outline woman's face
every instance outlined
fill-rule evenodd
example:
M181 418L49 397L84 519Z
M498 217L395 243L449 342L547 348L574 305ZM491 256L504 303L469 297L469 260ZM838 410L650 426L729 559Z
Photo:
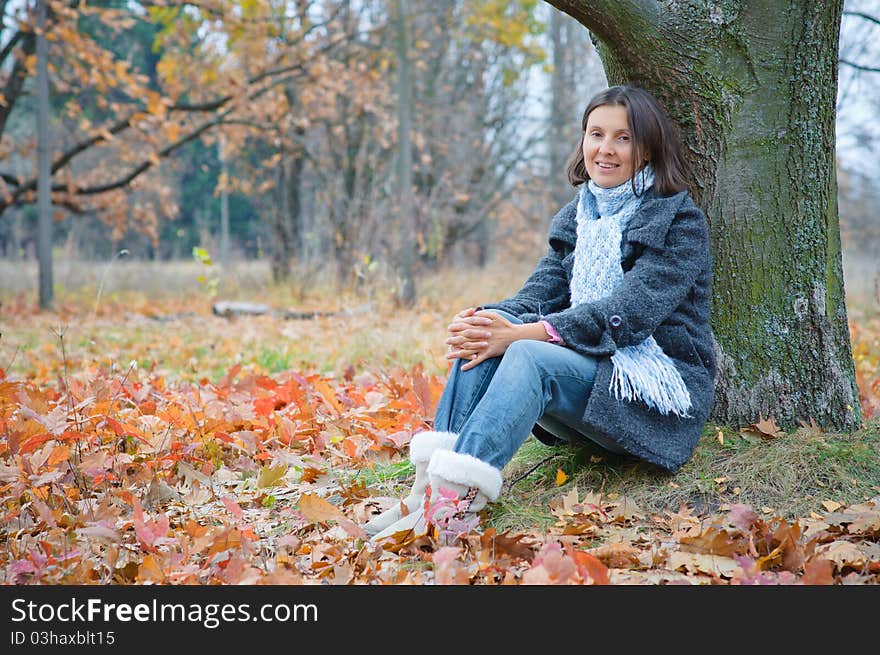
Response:
M632 161L634 147L626 107L618 105L602 105L597 107L589 114L583 144L583 152L587 173L593 182L603 188L612 188L630 180L634 173Z

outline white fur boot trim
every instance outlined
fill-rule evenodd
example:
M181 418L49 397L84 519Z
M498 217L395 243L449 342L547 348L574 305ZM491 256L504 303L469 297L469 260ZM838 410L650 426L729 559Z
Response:
M458 434L451 432L423 431L413 436L409 444L410 452L410 459L411 463L425 462L429 461L434 451L438 449L452 449L458 438Z
M427 471L430 479L437 478L470 487L476 487L491 501L496 500L500 492L503 482L500 470L489 464L470 455L449 450L437 450L431 457Z

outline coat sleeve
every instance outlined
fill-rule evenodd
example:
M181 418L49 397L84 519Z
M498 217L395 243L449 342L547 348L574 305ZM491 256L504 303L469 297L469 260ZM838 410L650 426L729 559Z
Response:
M544 317L560 334L568 346L581 353L596 356L613 354L618 348L639 344L652 334L685 299L708 261L708 230L705 218L699 209L693 208L677 214L671 222L662 248L647 246L629 271L625 272L622 283L608 296L597 301L576 306Z
M525 322L535 322L546 314L559 311L568 304L569 296L568 278L562 262L562 254L551 247L521 288L514 296L496 303L482 304L483 309L499 309L509 312Z

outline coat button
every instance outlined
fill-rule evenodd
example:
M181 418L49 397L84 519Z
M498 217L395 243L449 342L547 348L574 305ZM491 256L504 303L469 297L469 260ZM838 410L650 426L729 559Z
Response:
M609 323L611 327L616 328L620 327L623 321L620 316L615 314L609 318Z

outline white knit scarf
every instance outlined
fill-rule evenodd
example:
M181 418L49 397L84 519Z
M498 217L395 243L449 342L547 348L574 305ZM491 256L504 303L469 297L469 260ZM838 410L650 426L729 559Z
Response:
M580 190L577 209L577 236L572 276L570 284L572 306L597 301L609 295L622 282L621 249L622 234L632 217L641 205L644 192L654 184L653 168L649 164L635 174L635 194L631 180L612 188L602 188L590 180ZM664 415L672 412L687 419L691 403L689 392L673 362L658 345L652 335L639 344L620 348L612 355L613 370L609 389L617 398L630 401L637 399Z

